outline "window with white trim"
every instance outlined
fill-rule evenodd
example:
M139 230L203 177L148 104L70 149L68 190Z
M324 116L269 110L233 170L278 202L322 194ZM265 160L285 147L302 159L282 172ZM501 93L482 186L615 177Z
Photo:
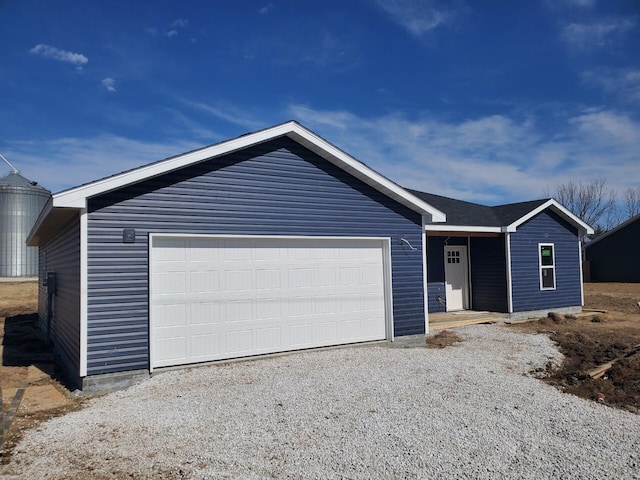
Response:
M554 244L539 244L539 257L540 279L540 286L541 290L552 290L556 288L555 271L555 259Z

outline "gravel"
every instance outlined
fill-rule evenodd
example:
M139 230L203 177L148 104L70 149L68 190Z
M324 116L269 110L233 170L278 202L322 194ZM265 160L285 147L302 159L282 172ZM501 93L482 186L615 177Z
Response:
M520 334L497 325L468 327L455 330L465 341L446 349L391 348L381 345L326 350L162 373L129 389L91 400L87 408L52 420L27 434L15 451L11 463L0 469L7 478L59 479L64 478L316 478L320 479L419 478L640 478L640 416L559 392L528 373L562 359L550 340L542 335Z

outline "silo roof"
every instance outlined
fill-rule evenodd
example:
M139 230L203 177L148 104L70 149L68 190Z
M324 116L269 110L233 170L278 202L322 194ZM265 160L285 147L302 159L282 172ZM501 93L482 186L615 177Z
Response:
M37 182L32 181L24 177L18 173L13 172L5 177L0 178L0 188L5 187L9 187L41 191L51 193L43 187L38 185Z

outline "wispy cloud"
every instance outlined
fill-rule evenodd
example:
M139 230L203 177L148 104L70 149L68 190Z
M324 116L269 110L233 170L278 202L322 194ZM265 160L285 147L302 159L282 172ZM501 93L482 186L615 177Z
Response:
M605 92L620 95L624 101L640 102L640 69L615 69L605 67L582 73L583 80L589 84L602 88Z
M618 40L620 36L635 28L637 24L636 18L628 17L610 17L601 21L592 23L571 23L564 26L561 36L565 43L571 48L577 50L587 50L604 48L611 45Z
M101 84L107 91L112 92L116 92L115 84L116 84L115 80L110 77L106 77L108 78L104 78L101 82Z
M229 123L250 129L255 129L264 128L266 124L259 119L259 115L252 113L223 101L210 102L194 101L186 99L179 99L180 102L186 106L225 121Z
M179 18L170 23L170 28L165 34L168 38L172 38L178 35L179 29L183 29L189 26L189 21L181 18Z
M30 50L31 54L41 55L41 56L63 62L73 64L79 69L89 61L85 55L63 50L44 44L38 44Z
M179 141L168 139L163 142L147 142L114 135L100 135L100 136L80 138L72 137L38 141L16 142L8 145L8 154L20 159L21 169L25 176L38 182L43 186L55 192L114 174L200 147L199 142L187 141ZM46 159L37 151L47 151Z
M634 185L637 174L637 153L640 149L640 123L619 112L592 109L576 112L564 119L553 132L535 121L535 117L515 118L505 115L492 115L456 122L447 122L425 115L414 120L400 113L374 118L364 118L346 111L323 111L295 104L290 110L293 116L357 158L402 185L435 193L489 204L543 197L545 186L563 183L569 180L588 180L595 177L606 177L612 187L623 188Z
M102 135L84 138L66 138L8 144L5 153L12 158L19 158L25 175L56 191L197 148L245 131L253 131L290 118L298 120L334 144L402 186L487 204L504 203L544 197L545 187L573 181L586 181L598 177L606 178L610 186L619 190L637 186L638 156L640 149L640 122L624 112L601 108L587 108L554 118L555 124L550 128L547 116L542 123L534 113L525 115L505 114L486 115L454 121L442 119L426 113L413 117L401 111L379 116L362 116L346 110L323 110L296 104L272 111L251 111L223 102L197 102L183 99L181 109L166 110L174 134L158 141L135 140L115 135ZM220 131L209 130L214 124Z
M176 28L183 28L188 26L190 21L180 18L178 19L177 19L170 24L171 27Z
M265 15L269 13L274 6L271 2L270 4L264 6L258 10L258 13L262 15Z
M420 37L426 33L440 27L451 24L459 15L459 11L454 9L449 5L441 5L437 2L432 0L376 0L377 5L388 14L390 15L393 20L416 37Z

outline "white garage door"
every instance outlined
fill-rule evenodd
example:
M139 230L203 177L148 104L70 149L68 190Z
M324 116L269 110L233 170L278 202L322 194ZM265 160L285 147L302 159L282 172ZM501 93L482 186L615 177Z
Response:
M245 237L232 238L152 236L150 255L150 324L151 368L318 347L375 340L386 338L385 284L390 287L385 269L386 241L382 239L318 239Z

